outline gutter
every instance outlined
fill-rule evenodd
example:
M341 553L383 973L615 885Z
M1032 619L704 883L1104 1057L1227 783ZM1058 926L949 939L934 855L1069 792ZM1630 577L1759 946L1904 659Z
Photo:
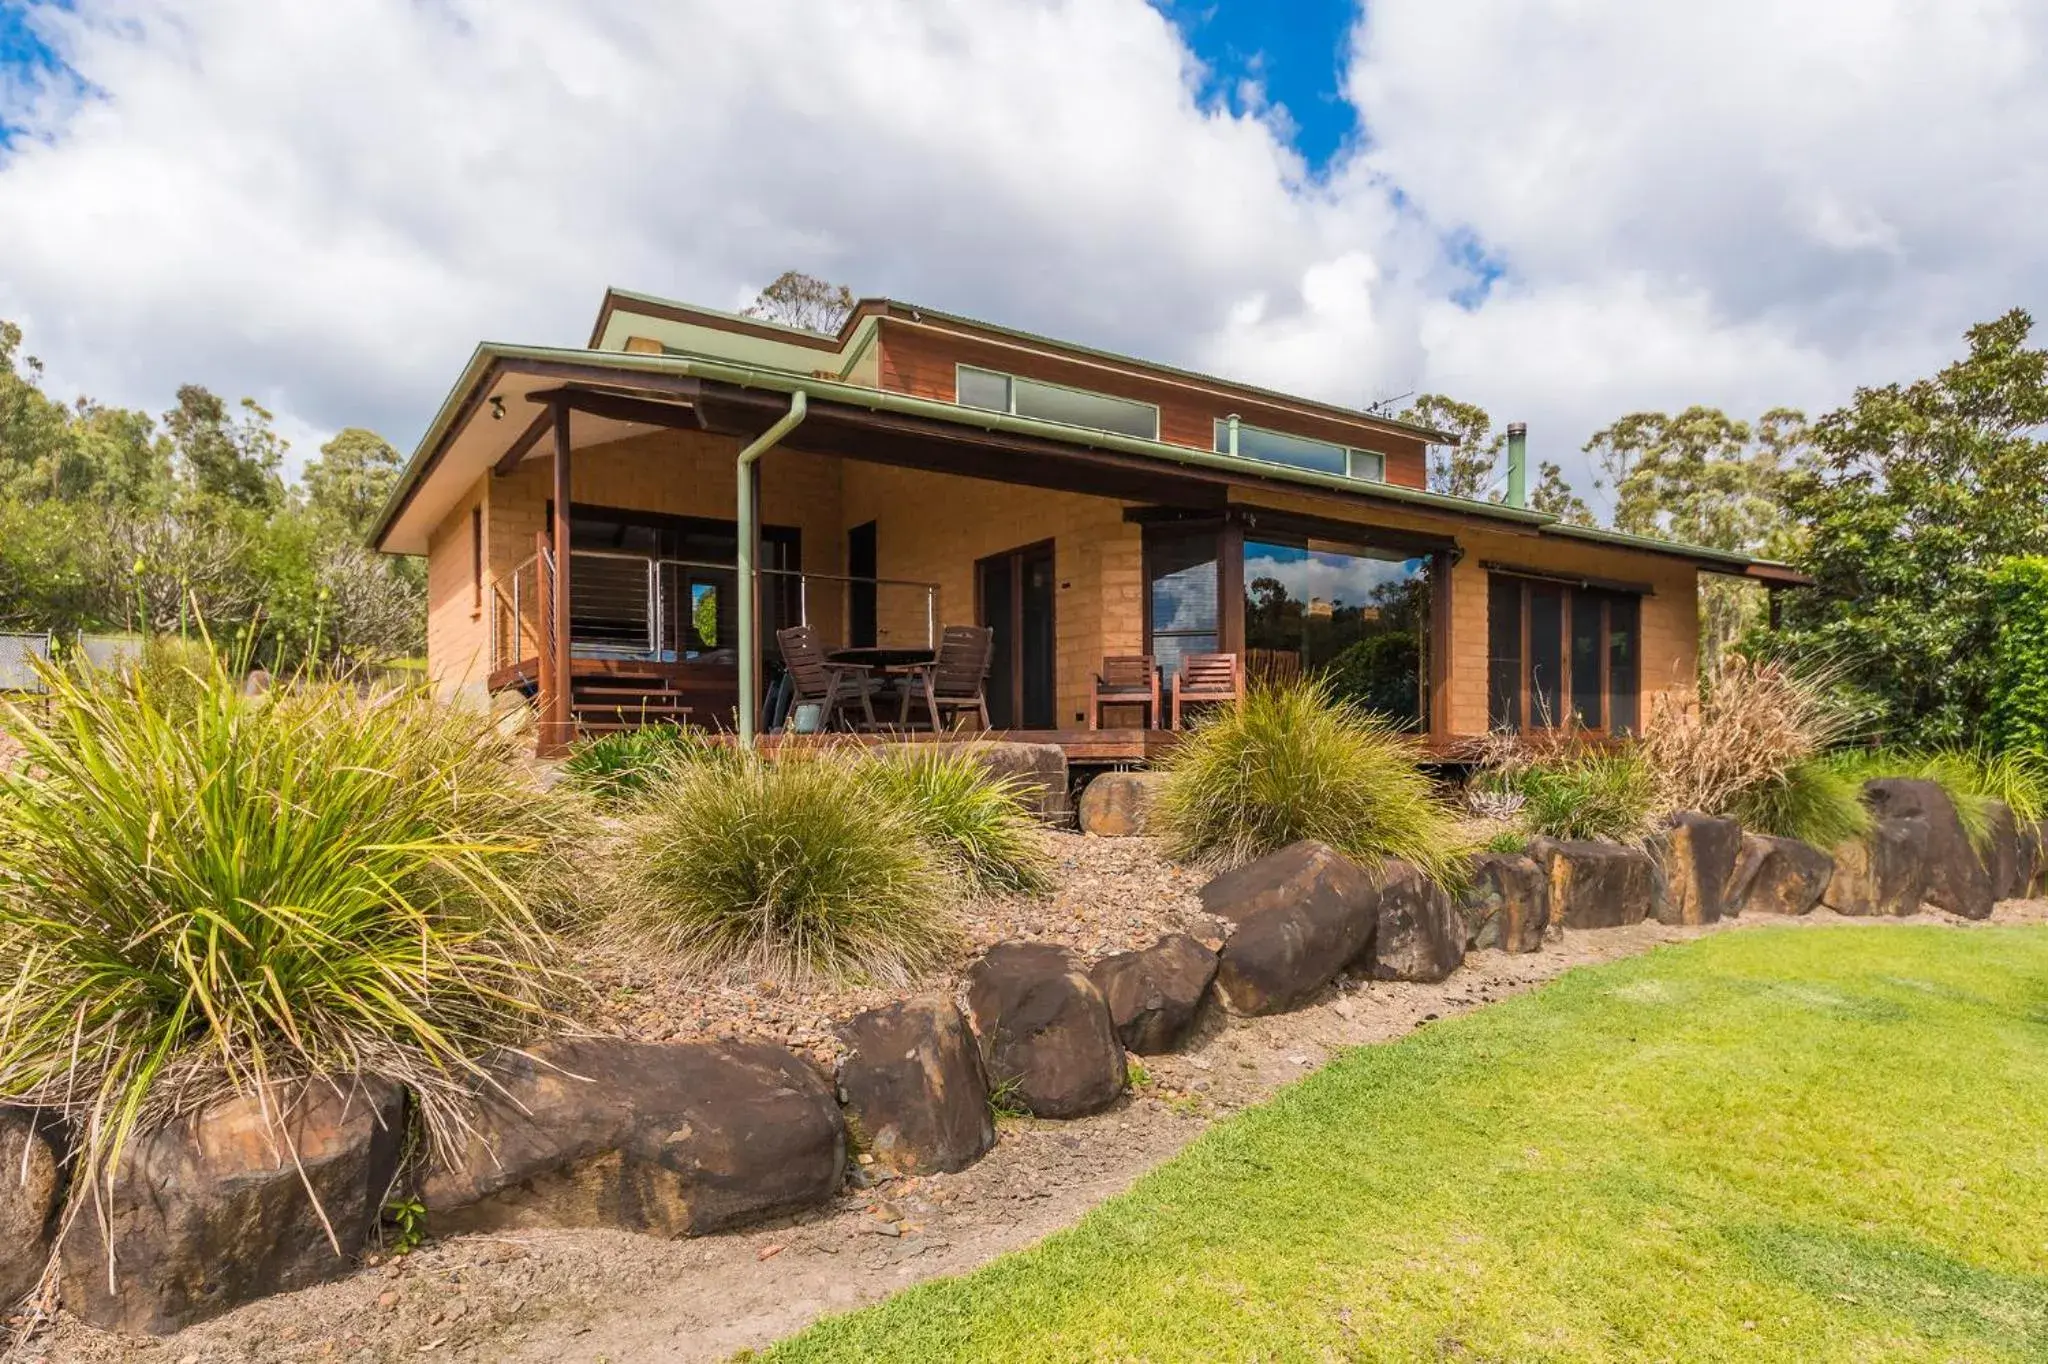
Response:
M792 392L789 411L739 451L736 463L737 498L736 559L738 635L738 737L740 748L751 748L755 740L759 646L756 606L755 558L759 535L759 513L755 482L758 460L804 422L807 414L807 393L800 387Z

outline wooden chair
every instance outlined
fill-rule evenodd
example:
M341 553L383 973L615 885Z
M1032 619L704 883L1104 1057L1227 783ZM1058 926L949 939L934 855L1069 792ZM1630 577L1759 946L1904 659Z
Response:
M910 668L900 715L902 725L909 727L912 700L922 700L927 709L934 731L945 728L945 715L949 710L956 719L964 711L974 711L983 730L991 728L984 688L993 656L993 629L982 626L946 626L942 632L934 662Z
M1299 682L1303 675L1302 654L1297 650L1250 649L1246 655L1246 674L1249 682L1255 685L1279 688Z
M1186 704L1235 703L1243 697L1244 681L1239 655L1235 653L1193 653L1183 659L1181 672L1173 687L1171 710L1171 728L1183 729L1183 709Z
M785 713L793 719L799 705L821 704L820 729L828 729L850 702L858 701L866 726L873 727L876 722L870 697L874 687L873 671L868 665L827 661L814 627L804 625L777 630L776 637L793 691Z
M1141 728L1158 728L1162 720L1160 679L1155 660L1153 656L1111 656L1104 658L1101 671L1094 679L1091 702L1090 729L1101 730L1104 707L1112 705L1134 705L1141 708L1144 716Z

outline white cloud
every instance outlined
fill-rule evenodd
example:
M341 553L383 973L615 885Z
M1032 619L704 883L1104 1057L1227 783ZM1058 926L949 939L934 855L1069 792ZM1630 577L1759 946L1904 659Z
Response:
M184 379L258 397L304 435L365 422L409 445L478 338L579 344L606 283L731 306L788 265L880 291L1347 401L1442 388L1532 423L1537 452L1554 459L1621 411L1698 400L1752 412L1780 401L1816 405L1938 362L1967 323L2048 291L2039 227L2048 212L2048 15L2023 0L1739 0L1691 8L1616 0L1373 0L1347 84L1367 132L1360 151L1316 177L1298 161L1262 94L1238 114L1199 101L1200 75L1175 29L1144 0L758 0L742 5L374 0L82 0L33 15L98 97L0 89L0 118L32 130L0 159L0 314L26 323L57 384L158 407Z

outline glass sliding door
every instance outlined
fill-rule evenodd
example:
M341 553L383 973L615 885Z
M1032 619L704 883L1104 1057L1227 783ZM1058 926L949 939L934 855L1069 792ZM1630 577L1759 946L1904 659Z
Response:
M1620 736L1636 732L1640 722L1640 596L1631 592L1494 572L1488 584L1489 722L1492 729L1512 732L1565 727Z
M1427 729L1432 556L1403 550L1309 540L1291 542L1247 537L1243 549L1244 637L1250 674L1272 681L1297 676L1326 676L1339 696L1413 731Z
M1147 648L1168 681L1179 674L1181 661L1189 654L1217 652L1220 638L1219 587L1219 530L1212 528L1180 533L1148 530L1145 540L1145 571L1147 582Z

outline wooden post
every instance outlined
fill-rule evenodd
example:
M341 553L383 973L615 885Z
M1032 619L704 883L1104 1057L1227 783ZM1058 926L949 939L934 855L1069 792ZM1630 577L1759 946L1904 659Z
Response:
M541 724L540 749L542 756L557 756L566 750L573 736L570 617L571 613L571 472L570 409L558 403L552 408L554 429L552 535L554 569L551 595L553 628L550 640L554 686L544 691L546 704Z

